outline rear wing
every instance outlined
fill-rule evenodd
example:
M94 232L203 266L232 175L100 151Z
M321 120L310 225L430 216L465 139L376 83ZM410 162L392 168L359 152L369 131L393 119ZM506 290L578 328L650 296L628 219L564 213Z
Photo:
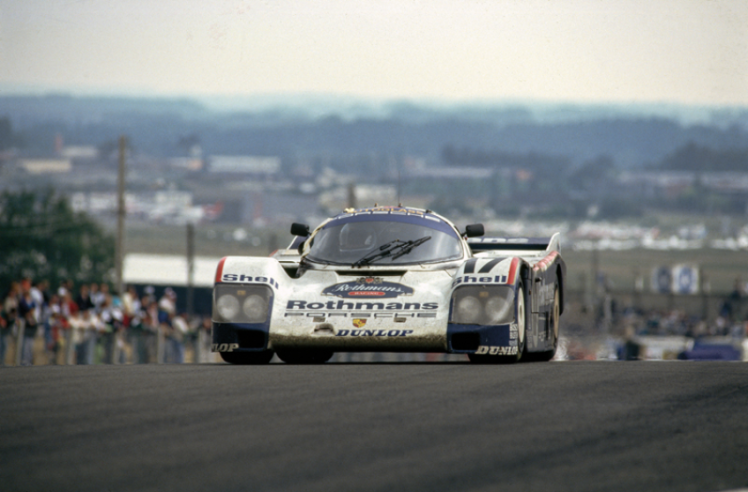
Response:
M545 254L555 251L560 252L560 233L556 233L549 238L511 237L513 238L490 237L469 238L467 241L473 253L501 254L506 255L508 251L515 252L519 255L534 255Z

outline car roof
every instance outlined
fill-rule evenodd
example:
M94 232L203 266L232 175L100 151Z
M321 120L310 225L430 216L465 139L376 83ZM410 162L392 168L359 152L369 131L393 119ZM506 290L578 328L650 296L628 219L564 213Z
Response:
M393 206L376 206L371 208L351 209L347 209L325 222L321 228L325 228L342 223L375 220L388 220L400 222L419 223L435 229L440 230L459 237L459 233L453 224L445 218L429 210L411 207Z
M356 215L371 214L380 214L384 215L388 214L407 215L413 215L428 216L440 219L441 220L447 220L430 210L413 207L393 206L375 206L373 207L356 209L352 208L345 209L344 211L332 218L334 219Z

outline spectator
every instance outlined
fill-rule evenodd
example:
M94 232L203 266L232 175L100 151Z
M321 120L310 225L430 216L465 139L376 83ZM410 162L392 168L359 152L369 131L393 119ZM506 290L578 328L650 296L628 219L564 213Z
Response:
M76 303L79 311L86 311L95 307L91 298L90 293L89 286L84 284L79 287L79 294L76 299Z
M97 334L102 328L101 324L92 308L77 312L79 313L69 320L73 331L73 343L75 344L76 360L76 364L94 364L94 359Z
M58 294L52 294L44 304L42 310L42 316L40 322L43 328L45 352L49 363L56 360L57 351L56 342L52 333L53 325L58 322L61 314L60 309L60 302Z
M171 346L171 357L169 362L176 363L185 363L185 350L184 339L188 336L190 329L184 317L172 313L170 323L171 327L169 339Z
M99 340L103 348L105 363L115 363L115 355L117 351L118 335L123 329L123 315L120 305L114 305L112 296L107 293L100 307L100 319L103 327L100 335Z
M619 355L620 360L631 361L640 359L641 348L635 338L635 331L633 327L630 326L625 328L625 342Z
M138 300L135 292L135 296L131 302L128 300L125 305L130 305L127 312L130 317L128 330L128 334L132 350L133 364L140 364L148 362L147 334L148 330L148 320L149 316L146 308L149 301L149 296L143 296L142 302ZM128 291L129 296L133 296L135 289L131 287Z
M6 311L4 306L0 306L0 366L4 366L8 342L8 337L12 335L16 322L16 307L14 306L10 307L10 310Z
M129 318L133 318L136 314L141 308L141 303L136 290L134 286L130 285L122 296L122 303L123 313L126 319Z
M149 362L157 362L159 354L157 353L158 343L157 344L161 313L159 312L158 305L153 295L149 295L148 298L145 310L147 314L145 327L147 336L146 341Z
M99 289L99 284L95 283L91 283L89 286L89 297L94 309L97 314L100 312L100 307L103 300L101 296L101 293Z
M62 281L59 286L57 292L58 296L62 299L68 294L73 295L73 284L71 280L67 279Z
M36 305L35 311L36 319L42 326L44 322L44 308L48 301L49 297L46 292L45 281L39 281L31 286L30 291L32 297Z
M211 348L212 342L211 338L212 326L212 321L209 315L201 318L200 326L198 327L198 331L196 344L199 344L199 350L200 358L197 362L214 362L214 357Z
M48 360L50 364L56 365L58 360L58 355L62 346L63 334L68 327L67 320L59 310L53 310L49 319L50 333L49 341L47 345Z
M18 304L18 316L22 321L23 333L21 365L33 365L33 343L36 336L39 325L38 320L38 312L37 305L31 293L32 286L29 280L24 280L21 284L22 294Z
M12 282L9 290L3 302L3 309L8 313L14 307L17 312L18 305L18 301L21 294L21 290L19 282Z
M68 320L73 316L77 315L79 311L78 304L73 300L71 291L67 291L62 298L60 302L60 308L62 313Z
M12 282L11 285L0 306L0 365L4 365L5 361L5 356L8 345L8 338L15 333L18 303L18 298L20 294L20 284L17 282Z
M159 301L158 306L159 310L165 313L167 316L176 312L176 294L172 288L167 287Z

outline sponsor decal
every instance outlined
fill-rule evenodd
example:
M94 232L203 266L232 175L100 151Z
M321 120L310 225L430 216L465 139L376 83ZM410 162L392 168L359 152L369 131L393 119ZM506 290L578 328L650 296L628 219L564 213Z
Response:
M236 274L228 273L222 275L221 282L232 282L255 283L259 283L268 284L276 289L280 288L278 282L274 279L270 277L260 276L254 277L241 274Z
M357 283L370 285L375 284L379 284L383 283L383 279L380 277L362 277L357 279L356 280Z
M516 324L512 324L510 328L510 333L509 339L512 340L517 340L519 334L518 330L518 326Z
M498 356L507 355L516 355L519 349L515 346L486 346L482 345L478 347L475 353L477 354L500 355Z
M545 306L554 302L555 285L551 284L546 284L534 290L535 295L537 295L537 306Z
M372 317L376 319L394 319L395 322L404 322L409 318L436 318L437 313L433 312L384 312L362 313L332 312L286 312L283 317L298 317L313 318L313 322L321 322L326 318L330 319L334 318L363 317Z
M468 284L472 283L479 284L506 284L508 279L506 275L486 276L479 276L463 275L465 276L458 277L453 281L452 286L453 288L458 285L463 284Z
M336 310L359 311L405 311L434 310L438 310L439 304L435 302L420 303L418 302L407 303L399 302L348 302L341 300L337 301L315 302L311 302L300 300L288 300L286 309L290 311L301 310Z
M215 343L212 346L212 352L232 352L240 347L238 343L223 343L219 344Z
M335 296L347 299L354 298L393 298L405 295L412 295L414 291L412 288L398 283L384 281L380 278L372 277L365 277L352 281L339 283L326 288L322 291L322 295Z
M515 237L511 238L491 237L483 237L479 238L470 238L469 243L494 244L525 244L530 242L530 238Z
M380 206L376 207L368 208L357 210L352 210L348 213L351 215L372 214L401 214L414 215L431 218L433 216L427 215L423 210L411 209L402 207L388 206Z
M355 327L359 328L363 328L366 324L367 323L367 319L359 318L353 318L352 323Z
M343 329L345 330L340 330L334 335L338 337L406 337L414 332L412 330L403 330L393 329L389 330L385 329L375 330L351 330Z

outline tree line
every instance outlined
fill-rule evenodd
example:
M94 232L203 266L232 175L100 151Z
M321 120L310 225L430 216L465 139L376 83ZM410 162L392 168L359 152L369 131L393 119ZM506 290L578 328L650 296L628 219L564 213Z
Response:
M87 214L74 211L65 197L57 194L51 189L42 192L18 191L14 192L6 190L0 194L0 286L7 288L11 282L26 278L47 280L54 286L65 280L72 280L77 283L111 281L114 264L114 238L108 234Z

